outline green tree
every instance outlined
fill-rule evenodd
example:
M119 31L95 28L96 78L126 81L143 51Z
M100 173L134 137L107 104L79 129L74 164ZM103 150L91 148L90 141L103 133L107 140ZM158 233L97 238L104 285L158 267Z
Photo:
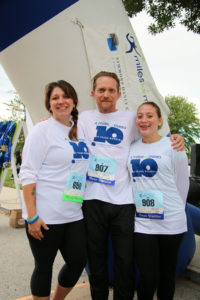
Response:
M145 10L147 14L153 18L154 22L149 25L148 30L153 34L161 33L166 29L174 28L177 20L186 27L188 31L191 31L195 33L200 33L200 1L198 0L137 0L122 0L129 17L135 16L141 11Z
M16 92L11 92L14 94L14 98L9 100L6 104L6 102L3 104L7 106L6 110L10 113L9 120L16 121L24 121L25 119L25 106L21 100L19 96ZM24 143L24 136L23 129L20 134L18 142L16 146L16 150L18 150L22 151Z
M5 103L3 104L7 106L7 108L6 110L11 114L9 118L10 120L17 121L21 121L25 120L25 106L21 100L19 96L16 92L12 92L14 96L14 98L9 100L7 103Z
M191 149L191 145L196 143L196 139L200 139L200 120L197 116L197 109L195 104L193 103L188 102L187 98L179 96L167 96L166 98L165 96L165 101L168 106L170 110L170 113L168 117L169 126L171 131L171 133L176 133L182 135L185 141L186 150L189 157L190 157Z

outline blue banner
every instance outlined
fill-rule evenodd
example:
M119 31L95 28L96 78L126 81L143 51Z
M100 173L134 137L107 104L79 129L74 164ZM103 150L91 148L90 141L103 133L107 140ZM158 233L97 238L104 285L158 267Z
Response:
M1 0L0 3L0 52L15 42L19 39L41 25L80 0Z
M3 168L4 164L10 162L11 160L11 151L12 141L17 127L17 123L13 121L6 121L4 122L0 122L0 169Z

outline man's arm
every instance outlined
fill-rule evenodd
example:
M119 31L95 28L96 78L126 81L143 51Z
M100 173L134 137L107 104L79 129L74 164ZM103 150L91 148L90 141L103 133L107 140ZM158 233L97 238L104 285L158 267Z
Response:
M185 145L184 140L182 136L178 134L172 134L170 137L171 142L172 140L172 144L171 144L173 148L174 149L178 151L182 151L185 150Z

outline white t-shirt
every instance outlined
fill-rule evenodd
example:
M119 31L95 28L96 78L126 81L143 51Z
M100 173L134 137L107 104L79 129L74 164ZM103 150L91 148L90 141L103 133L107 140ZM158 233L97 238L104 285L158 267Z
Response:
M85 200L97 199L106 202L113 204L128 204L133 203L131 191L131 184L127 166L127 161L131 142L137 140L140 136L135 124L135 115L129 111L118 111L106 114L101 113L97 110L90 110L82 113L79 118L79 126L87 142L91 156L94 160L93 162L97 161L96 166L95 164L96 169L103 167L108 168L105 173L112 169L111 173L108 177L114 181L114 185L107 184L93 181L87 180L85 195ZM91 172L90 167L88 173ZM94 169L92 173L96 173ZM102 171L102 176L104 175ZM102 178L101 182L103 182Z
M79 220L83 218L81 206L83 204L76 202L62 200L62 193L66 186L67 178L69 171L81 173L85 176L88 167L89 159L89 150L83 139L79 138L78 142L69 140L68 135L70 128L57 121L53 118L49 118L48 120L36 124L28 136L25 143L22 156L22 163L20 171L20 178L23 186L29 184L36 183L36 207L38 215L43 219L46 224L59 224L71 222ZM23 209L23 216L26 220L27 216L26 208L24 204Z
M135 143L134 142L131 146L128 162L128 166L132 182L134 200L136 204L135 232L150 234L177 234L187 231L187 226L185 210L185 205L189 187L188 164L186 153L183 151L178 152L171 147L171 141L167 136L158 141L153 143L143 143L141 139ZM147 217L150 212L151 218ZM161 219L163 215L165 219Z

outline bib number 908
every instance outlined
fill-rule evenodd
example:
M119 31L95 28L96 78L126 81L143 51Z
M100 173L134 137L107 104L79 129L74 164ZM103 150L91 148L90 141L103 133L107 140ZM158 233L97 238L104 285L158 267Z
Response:
M153 207L155 204L155 203L154 199L142 199L142 205L145 206L149 207L149 206Z

